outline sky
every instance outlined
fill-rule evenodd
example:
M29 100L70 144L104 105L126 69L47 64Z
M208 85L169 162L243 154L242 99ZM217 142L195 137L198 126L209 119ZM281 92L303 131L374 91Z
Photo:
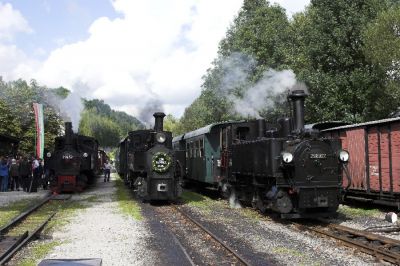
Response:
M218 44L241 7L243 0L67 0L38 0L34 1L18 0L0 1L0 76L7 81L21 78L26 80L35 79L42 85L50 87L66 87L81 97L102 99L113 108L137 116L145 107L155 103L167 113L179 117L183 114L184 110L201 92L202 77L217 54ZM289 16L304 9L310 0L277 0L269 2L279 4L286 9Z

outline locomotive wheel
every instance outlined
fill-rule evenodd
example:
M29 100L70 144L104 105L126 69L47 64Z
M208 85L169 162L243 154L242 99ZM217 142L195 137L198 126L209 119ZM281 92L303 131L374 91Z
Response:
M280 213L284 213L284 214L288 213L293 209L293 205L291 200L289 196L287 193L280 191L278 194L278 196L275 202L275 206L278 212Z

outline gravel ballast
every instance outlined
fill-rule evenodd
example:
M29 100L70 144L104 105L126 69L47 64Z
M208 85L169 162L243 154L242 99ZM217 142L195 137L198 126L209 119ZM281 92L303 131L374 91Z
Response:
M81 211L72 219L71 223L64 227L62 231L55 232L53 235L53 241L58 241L62 244L53 249L46 257L46 259L56 259L99 258L103 259L103 265L153 265L157 264L157 255L147 245L147 241L150 237L149 231L144 221L139 221L125 215L120 212L118 204L115 200L114 194L116 189L111 181L111 183L98 182L95 188L90 191L80 195L74 195L74 200L87 198L89 206Z
M245 258L257 265L257 257L269 258L278 265L373 265L377 262L373 257L356 252L349 248L343 246L334 240L316 235L312 233L298 230L295 226L279 221L272 220L265 216L257 215L255 211L248 209L231 209L225 201L217 201L209 206L200 208L196 206L186 205L185 209L198 219L211 231L216 234L221 238L228 241L233 247L240 251ZM246 247L244 250L240 247Z

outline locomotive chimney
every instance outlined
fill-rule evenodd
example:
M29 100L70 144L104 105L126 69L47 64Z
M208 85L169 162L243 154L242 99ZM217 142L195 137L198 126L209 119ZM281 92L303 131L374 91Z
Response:
M261 138L265 137L266 125L265 120L263 119L259 119L257 120L258 126L258 137Z
M158 132L161 131L163 131L163 120L165 116L166 115L162 112L157 112L152 115L155 117L155 121L154 130Z
M304 127L304 102L307 95L306 95L304 90L294 90L288 97L293 103L293 115L295 126L294 124L294 129L297 133L298 132L302 131Z
M70 122L65 122L65 145L72 145L73 132L72 127L72 123Z

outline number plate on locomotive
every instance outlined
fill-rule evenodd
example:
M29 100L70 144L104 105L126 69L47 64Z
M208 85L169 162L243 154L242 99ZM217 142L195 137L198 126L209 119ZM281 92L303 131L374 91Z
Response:
M326 159L327 155L325 154L310 154L310 159Z

